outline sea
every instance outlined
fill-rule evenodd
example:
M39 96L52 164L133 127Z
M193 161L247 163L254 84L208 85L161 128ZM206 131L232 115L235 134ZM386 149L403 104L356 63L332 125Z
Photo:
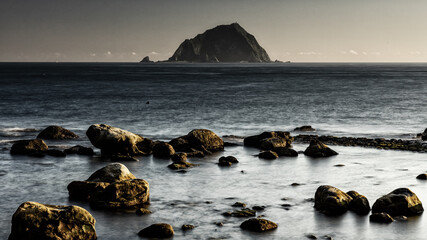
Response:
M302 133L294 128L310 124L316 131L308 134L412 140L421 141L415 137L427 127L427 63L289 63L255 64L117 63L0 63L0 239L6 239L10 233L12 216L21 203L28 201L57 205L78 205L88 210L95 217L98 239L140 239L137 234L142 229L154 223L170 223L175 229L174 239L307 239L314 236L321 239L425 239L427 235L427 214L387 224L370 223L368 215L361 216L351 212L335 217L323 215L313 208L314 193L320 185L332 185L346 192L354 190L366 196L371 205L380 197L398 188L407 187L415 193L423 203L427 204L427 181L417 180L416 175L427 172L427 153L355 147L331 146L340 155L316 160L301 154L297 157L284 157L274 160L262 160L257 157L258 149L243 146L243 137L258 134L264 131L288 131L294 136ZM92 209L88 203L68 200L67 185L72 181L85 180L95 171L107 165L110 161L100 158L100 151L92 146L85 134L89 125L103 123L124 129L154 140L166 141L200 128L210 129L227 141L239 144L201 159L188 159L197 166L181 173L167 168L171 161L148 156L138 157L138 162L123 162L136 177L147 180L150 185L150 209L152 214L141 216L129 211L111 211ZM38 133L49 125L59 125L79 134L78 140L46 141L49 146L60 149L81 145L94 148L96 153L93 157L74 155L59 158L47 156L43 158L9 155L14 140L35 139ZM238 209L231 206L236 202L243 202L249 207L264 206L266 210L257 212L257 215L277 223L278 229L265 233L247 232L239 227L246 218L226 217L222 213ZM220 156L236 156L239 162L231 167L219 167L217 163ZM293 143L294 150L304 151L308 143ZM195 229L185 232L180 229L183 224L196 225Z

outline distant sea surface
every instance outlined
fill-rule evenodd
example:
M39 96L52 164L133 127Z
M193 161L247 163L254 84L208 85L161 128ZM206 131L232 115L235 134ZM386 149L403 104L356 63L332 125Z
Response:
M137 232L147 225L157 222L169 222L175 227L177 239L203 239L207 238L258 239L260 235L240 231L239 226L244 219L226 218L221 213L232 209L231 205L236 201L246 202L249 206L266 205L266 211L259 213L279 224L278 230L266 234L268 239L302 239L307 233L320 237L327 235L339 239L422 239L427 233L426 217L411 218L407 221L384 225L369 223L367 216L359 216L349 213L335 218L327 217L315 211L310 201L317 187L324 184L334 185L345 191L355 190L367 196L371 204L379 197L399 187L409 187L427 204L427 183L416 180L415 176L427 170L427 154L407 152L333 146L341 154L329 159L316 160L302 156L271 161L264 161L254 157L258 150L241 146L229 148L224 152L202 159L191 160L202 165L182 174L166 169L168 162L151 157L141 157L139 162L125 163L136 176L149 181L151 189L151 215L141 217L131 213L115 213L93 210L85 203L69 201L66 186L70 181L87 179L91 173L109 163L96 157L91 158L71 155L64 158L34 158L10 155L9 151L13 140L35 138L39 131L50 125L60 125L77 133L82 139L70 141L47 141L49 145L63 148L77 144L91 146L84 133L91 124L103 123L122 128L155 140L167 140L183 135L196 128L207 128L220 135L247 136L270 130L285 130L297 135L293 128L311 124L316 130L315 134L356 137L413 139L427 127L427 64L321 63L259 64L149 64L127 63L0 63L0 210L0 238L5 239L10 232L12 214L22 202L31 201L52 204L72 204L84 207L94 215L99 239L138 239ZM235 155L241 163L226 170L215 165L221 155ZM180 229L181 224L194 224L199 227L185 234ZM295 150L302 151L308 146L303 144L294 144ZM224 227L219 227L213 222L224 222ZM290 186L294 182L302 184L297 187ZM282 204L292 205L285 209Z

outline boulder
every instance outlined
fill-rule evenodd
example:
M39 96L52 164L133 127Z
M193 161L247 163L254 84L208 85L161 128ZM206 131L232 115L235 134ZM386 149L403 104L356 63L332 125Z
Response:
M64 150L64 153L69 154L76 154L80 155L93 156L94 154L94 152L92 148L80 146L81 145L77 145L70 148Z
M273 132L264 132L258 135L251 136L244 138L244 145L247 146L258 148L264 150L273 150L274 148L285 147L291 147L291 144L293 140L289 132L277 131Z
M150 226L143 229L138 233L139 236L149 238L169 238L173 237L174 233L173 227L171 225L164 223L158 223L156 224L150 225Z
M266 219L258 218L252 218L243 222L240 226L243 229L256 232L263 232L275 229L279 226L275 223Z
M370 205L368 199L363 195L362 195L355 191L350 191L346 193L352 198L352 199L349 206L349 210L361 215L365 215L369 213L370 211Z
M10 153L14 155L29 155L37 153L44 152L48 150L48 147L44 141L40 139L35 139L33 140L24 140L16 141L12 146Z
M319 141L319 140L314 139L310 141L310 144L304 152L304 154L308 156L317 158L318 157L327 157L331 156L338 155L338 153L331 149L326 145Z
M276 159L278 158L278 154L272 151L266 151L262 152L259 155L258 154L259 158L270 160Z
M175 154L175 150L174 149L169 143L163 142L156 142L154 146L152 152L153 150L153 155L154 157L168 159Z
M26 202L21 204L12 217L12 226L11 233L9 236L9 240L20 240L24 239L28 240L51 239L78 240L89 240L97 238L95 228L95 220L89 212L82 208L77 206L65 206L47 205L34 202Z
M89 127L86 133L91 143L96 147L100 149L103 155L120 154L127 154L134 155L143 154L143 152L138 149L137 144L143 141L143 137L125 130L104 124L94 124Z
M282 156L292 157L296 157L298 156L298 152L291 148L287 147L277 147L273 149L274 153L275 151L279 157Z
M373 213L369 218L370 222L386 223L390 223L394 221L394 220L389 214L382 212L380 213Z
M130 172L126 166L120 163L111 163L93 173L86 181L99 182L106 182L110 183L136 179L136 177Z
M186 135L178 138L172 139L169 143L176 151L181 152L185 152L189 153L197 151L201 151L204 153L210 154L211 152L222 151L224 150L224 143L222 139L213 132L209 130L203 129L195 129L190 132Z
M341 214L347 211L352 200L352 199L349 195L337 188L327 185L323 185L318 187L315 194L315 203L314 207L318 210L326 214L331 215Z
M306 132L310 131L314 131L316 130L309 125L303 125L305 126L298 127L293 130L296 131L302 131Z
M230 166L235 163L236 163L240 162L233 156L228 156L226 157L224 156L220 158L218 164L220 166Z
M71 131L59 126L50 126L46 128L43 131L38 134L37 138L44 139L59 140L72 139L76 139L80 137Z
M401 216L399 215L407 216L420 215L424 210L421 202L417 196L412 191L407 188L399 188L386 195L385 195L380 198L376 200L372 207L372 213L380 213L382 212L387 213L392 216Z

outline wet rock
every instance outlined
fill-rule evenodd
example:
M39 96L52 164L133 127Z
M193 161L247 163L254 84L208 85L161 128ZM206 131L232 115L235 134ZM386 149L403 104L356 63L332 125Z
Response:
M355 191L350 191L346 193L352 198L352 199L349 206L349 210L361 215L365 215L369 213L370 211L370 205L368 199L363 195L362 195Z
M427 141L427 127L422 134L421 132L419 135L423 141Z
M240 210L236 210L231 212L227 212L222 215L226 216L241 217L249 217L256 216L256 211L251 209L245 208L244 208Z
M89 240L97 238L95 228L95 220L89 212L82 208L77 206L65 206L47 205L34 202L26 202L21 204L12 217L12 229L8 240L18 240L25 239L29 240L50 239L79 240Z
M276 153L272 151L264 151L266 152L262 152L259 154L259 158L270 160L277 159L278 157L277 153Z
M38 134L37 138L44 139L60 140L71 139L76 139L80 137L71 131L59 126L50 126L46 128L43 131Z
M235 163L236 163L240 162L233 156L229 156L225 157L224 156L220 158L218 164L220 166L230 166Z
M187 153L174 153L176 154L172 155L171 160L175 163L179 163L188 161L187 160Z
M211 152L222 151L224 150L224 143L222 139L213 132L209 130L205 129L195 129L190 132L186 135L172 140L168 143L177 151L182 152L188 152L186 153L194 152L194 150L203 152L206 154L210 154Z
M55 157L66 157L66 154L62 151L54 149L50 150L52 149L48 149L46 152L47 155Z
M311 234L305 234L305 237L309 239L318 239L315 235Z
M304 152L304 154L311 157L327 157L335 155L338 155L338 153L328 147L328 146L317 140L312 140L311 139L310 144Z
M24 140L16 141L12 146L10 153L14 155L28 155L47 151L48 147L44 141L40 139L35 139L33 140Z
M374 213L369 217L370 221L371 222L386 223L390 223L394 221L394 220L389 214L382 212L380 213Z
M256 232L263 232L275 229L279 226L275 223L266 219L258 218L252 218L243 222L240 226L243 229Z
M305 131L303 132L315 131L314 127L313 129L312 126L308 125L303 125L305 126L297 127L293 130L296 131Z
M420 174L415 178L422 180L427 180L427 174L425 173L421 174Z
M140 208L136 210L136 214L139 215L145 215L150 214L153 212L145 208Z
M121 163L112 163L95 172L85 181L74 181L69 184L67 188L69 192L70 199L81 200L89 200L92 207L99 208L134 208L146 204L149 200L149 183L142 179L136 179L134 175Z
M289 132L277 131L275 132L264 132L258 135L251 136L244 138L244 145L247 146L258 148L264 150L273 150L274 148L283 147L290 147L293 140L293 138L291 137Z
M173 237L174 233L174 231L171 225L164 223L159 223L151 225L150 226L143 229L137 234L142 237L153 238L169 238Z
M186 161L184 162L179 162L173 163L169 165L168 164L168 168L175 170L185 169L193 167L198 166L197 164L193 164Z
M382 212L387 213L392 216L397 216L402 215L407 216L420 215L424 210L421 202L417 196L412 191L407 188L399 188L386 195L385 195L380 198L376 200L372 207L372 213L380 213Z
M194 225L186 224L185 224L181 226L181 229L184 231L186 231L194 229L196 227Z
M256 211L261 211L265 210L266 207L265 206L261 206L255 205L257 206L253 206L252 209Z
M217 226L222 227L224 224L221 222L215 222L214 224Z
M315 203L314 207L318 210L326 214L331 215L341 214L347 211L350 203L352 199L349 195L337 188L327 185L322 185L316 190L315 197Z
M272 150L277 153L279 157L282 156L292 157L296 157L298 156L298 152L291 148L287 147L277 147Z
M126 154L134 155L143 154L143 152L138 149L137 144L142 141L143 141L143 137L125 130L104 124L94 124L89 127L86 133L91 143L96 147L100 149L102 154L105 155L119 154L128 155Z
M241 202L236 202L231 206L236 207L240 207L245 208L246 206L246 204Z
M69 154L76 154L80 155L93 156L94 154L94 152L92 148L80 146L81 145L77 145L70 148L64 150L64 153Z
M202 158L206 155L205 154L203 151L199 151L194 149L190 149L190 152L187 152L187 157Z
M168 159L175 154L175 150L174 149L169 143L163 142L156 142L153 148L153 156L159 158Z

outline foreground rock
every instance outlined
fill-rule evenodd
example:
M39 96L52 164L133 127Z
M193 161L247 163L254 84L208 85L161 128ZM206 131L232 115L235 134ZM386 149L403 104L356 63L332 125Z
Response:
M264 49L259 45L254 36L245 31L237 22L229 25L221 25L216 27L196 36L195 38L185 40L178 48L173 55L168 61L207 62L270 62L270 58Z
M310 141L310 144L304 152L304 154L308 156L317 158L320 157L328 157L336 155L338 155L338 153L328 147L328 146L317 140L314 139Z
M316 190L315 197L315 203L314 207L318 210L324 212L325 214L332 215L341 214L347 211L352 200L352 199L349 195L337 188L327 185L322 185Z
M149 201L149 183L142 179L136 179L134 175L121 163L112 163L95 172L85 181L73 181L68 185L69 197L74 200L89 200L92 207L99 208L108 208L112 209L117 208L137 208L145 204Z
M42 153L48 150L48 147L44 141L40 139L35 139L33 140L22 140L15 142L12 146L10 153L14 155L29 155L38 153Z
M138 235L142 237L153 238L169 238L173 237L174 233L173 227L171 225L164 223L157 223L159 224L154 224L141 230L138 234Z
M386 195L385 195L380 198L376 200L372 207L372 212L375 213L383 213L381 212L387 213L392 216L407 216L420 215L424 210L421 202L417 196L412 191L407 188L399 188Z
M37 138L44 139L58 140L75 139L79 138L79 136L71 131L59 126L50 126L46 128L43 131L38 134Z
M46 205L34 202L26 202L21 204L12 217L12 229L8 240L20 240L24 239L28 240L51 239L78 240L91 240L97 238L95 228L95 220L89 212L82 208L77 206L64 206Z
M233 156L228 156L226 157L224 156L220 158L218 164L220 166L230 166L235 163L236 163L240 162Z
M244 145L247 146L258 148L264 150L272 150L276 148L285 147L286 147L290 148L293 140L289 132L277 131L275 132L264 132L258 135L251 136L244 138Z
M383 213L374 213L369 217L370 221L371 222L386 223L390 223L394 221L394 220L389 214L385 213L381 212Z
M243 229L256 232L263 232L275 229L279 226L277 224L271 221L265 219L259 218L252 218L243 222L240 226Z
M187 152L189 157L192 152L201 152L205 154L210 154L211 152L222 151L224 150L224 143L222 139L212 131L204 129L195 129L190 132L186 135L178 138L172 139L169 143L174 149L175 151L180 152Z
M365 215L369 213L370 211L370 205L368 199L363 195L362 195L355 191L350 191L346 193L352 198L352 199L349 205L349 210L350 210L360 215Z
M122 129L114 127L104 124L94 124L89 127L86 134L93 145L101 150L101 154L106 155L118 154L127 155L135 155L144 154L140 149L139 151L137 144L143 141L145 139L138 135Z

